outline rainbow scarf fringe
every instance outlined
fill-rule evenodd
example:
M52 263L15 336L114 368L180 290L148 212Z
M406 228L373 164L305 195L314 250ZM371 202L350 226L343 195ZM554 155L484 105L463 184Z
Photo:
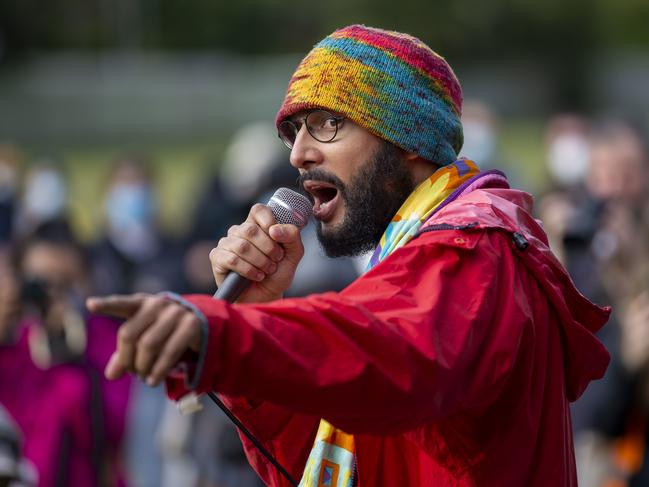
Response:
M479 170L475 163L467 159L460 159L438 170L418 186L403 204L391 221L381 239L368 264L367 270L372 268L395 250L409 242L418 232L421 226L448 197L465 182L478 174ZM299 487L350 487L354 486L355 458L354 436L336 428L322 418Z
M390 222L368 264L367 271L374 266L395 250L410 241L418 232L421 226L442 203L462 184L478 174L479 170L475 163L467 159L459 159L453 163L436 171L428 178L420 184L404 203Z

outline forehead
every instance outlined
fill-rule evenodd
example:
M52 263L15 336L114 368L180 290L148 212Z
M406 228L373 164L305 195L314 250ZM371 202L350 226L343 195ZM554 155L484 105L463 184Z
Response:
M22 271L27 275L43 277L52 280L66 279L73 275L77 274L83 266L82 258L74 247L62 244L46 242L38 242L31 245L27 248L22 261Z
M626 165L635 168L643 166L647 160L647 156L641 143L636 137L628 136L618 136L610 139L593 141L591 149L591 164L596 165L605 166L609 165L617 167L621 165Z

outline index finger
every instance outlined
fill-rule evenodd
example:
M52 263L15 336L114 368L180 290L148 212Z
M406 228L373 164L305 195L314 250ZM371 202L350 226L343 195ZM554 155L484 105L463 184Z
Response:
M258 225L267 233L271 226L277 223L274 215L272 211L268 206L259 203L252 206L248 216L247 221L256 223Z
M86 301L86 306L89 311L96 314L109 315L118 318L125 319L129 318L136 313L142 304L145 296L141 294L136 294L132 295L113 295L102 297L89 297Z

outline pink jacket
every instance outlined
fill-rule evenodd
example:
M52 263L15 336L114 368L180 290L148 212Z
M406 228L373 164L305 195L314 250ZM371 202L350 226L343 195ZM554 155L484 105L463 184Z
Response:
M604 375L609 355L593 334L607 321L610 310L593 305L576 290L565 271L549 250L547 239L539 224L531 217L531 196L519 191L498 187L469 190L437 212L426 224L419 236L393 253L343 291L263 304L232 305L200 295L186 298L203 312L208 322L207 358L199 373L197 391L218 390L236 413L296 479L300 478L321 417L355 436L360 486L576 486L576 476L568 402L578 398L589 382ZM268 485L288 485L265 459L244 439L249 461ZM169 379L170 396L178 397L187 391L182 382Z
M90 316L87 320L88 343L85 358L77 363L62 363L43 370L35 365L30 354L28 338L40 324L30 321L21 323L16 343L0 346L0 401L17 422L24 436L24 456L34 464L39 476L38 487L78 486L89 487L107 484L121 486L125 485L120 465L120 445L124 431L127 402L131 379L127 376L115 382L106 380L101 374L116 341L117 323L105 317Z

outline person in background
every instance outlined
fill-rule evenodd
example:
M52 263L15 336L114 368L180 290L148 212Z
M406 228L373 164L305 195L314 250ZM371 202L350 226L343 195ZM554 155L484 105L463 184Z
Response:
M556 187L569 190L582 185L588 171L590 162L590 121L582 115L574 113L562 113L552 117L547 123L545 135L545 163L552 181Z
M610 323L597 334L611 354L611 363L603 379L593 384L571 408L575 438L577 467L580 486L601 487L611 482L615 485L645 485L630 479L641 469L644 446L636 440L645 433L639 434L637 383L643 357L645 324L637 327L645 313L642 306L636 307L649 281L646 262L649 257L647 248L646 193L649 188L647 152L638 131L622 120L610 119L590 122L578 116L556 117L550 127L548 162L551 174L558 175L566 168L565 175L560 177L558 186L542 200L541 215L553 237L552 241L560 250L563 261L576 285L587 297L595 301L612 303L614 310Z
M496 169L505 171L512 186L520 187L524 181L521 174L522 166L518 161L512 161L508 159L503 151L501 136L501 120L496 110L485 101L478 99L464 99L461 120L463 128L464 142L459 157L466 157L474 161L481 170L487 170ZM529 177L526 182L529 182Z
M61 218L66 218L68 211L68 189L66 179L59 162L50 158L42 158L34 161L24 176L22 193L19 199L16 218L16 235L20 237L28 234L41 224Z
M592 202L584 204L577 213L576 222L590 222L591 228L582 230L578 236L587 240L597 274L592 280L601 282L605 292L611 297L616 309L615 318L619 325L617 342L611 347L616 361L620 361L626 376L631 378L631 386L626 386L626 395L619 387L601 401L601 407L609 407L609 424L617 420L615 435L604 429L606 439L614 438L610 462L616 478L626 480L630 486L645 486L649 481L649 400L647 374L649 370L649 232L649 152L646 141L639 130L624 121L612 119L597 124L592 131L590 167L585 182ZM620 415L620 404L628 406ZM618 380L621 386L626 385L622 380Z
M584 180L588 167L590 155L590 143L589 138L590 122L583 116L576 114L566 114L554 115L548 122L545 131L545 149L544 160L546 169L550 179L549 189L540 197L536 209L537 213L542 221L552 249L559 259L565 263L565 253L563 237L567 229L568 223L574 220L576 207L584 198L585 191Z
M185 279L185 286L181 288L190 292L213 293L215 289L212 272L207 257L216 240L226 233L229 227L241 219L247 210L247 203L258 194L259 185L266 181L269 168L278 151L276 138L263 123L253 122L242 127L236 131L228 145L218 171L209 178L200 190L190 219L191 223L187 234L183 264L183 272ZM248 162L246 171L238 170L244 161Z
M496 164L502 164L501 156L499 152L498 142L498 134L499 128L496 116L492 109L484 102L479 100L464 100L461 120L463 125L464 139L461 155L469 155L483 169L494 169Z
M182 251L176 241L164 233L159 222L159 208L155 178L152 166L146 157L136 154L126 154L116 159L108 180L103 200L103 224L99 238L92 245L91 252L93 275L93 287L96 292L130 292L137 291L156 292L169 288L182 287ZM160 424L165 406L165 396L161 388L148 388L135 381L130 397L126 433L126 461L131 483L136 487L161 487L163 467L159 439Z
M103 201L103 223L99 237L92 247L93 279L93 287L99 292L131 292L135 290L154 292L171 287L176 287L180 269L180 255L177 244L164 233L159 224L158 215L159 211L154 177L150 165L144 157L136 155L127 155L117 159L108 181Z
M14 417L25 436L24 454L35 466L39 475L39 486L48 487L75 485L92 486L124 486L121 457L126 410L131 380L108 382L101 374L116 338L117 324L111 319L88 315L83 306L84 299L88 292L88 264L86 254L65 220L54 220L41 224L16 244L13 250L11 267L6 266L0 298L0 309L5 310L0 317L0 401Z

